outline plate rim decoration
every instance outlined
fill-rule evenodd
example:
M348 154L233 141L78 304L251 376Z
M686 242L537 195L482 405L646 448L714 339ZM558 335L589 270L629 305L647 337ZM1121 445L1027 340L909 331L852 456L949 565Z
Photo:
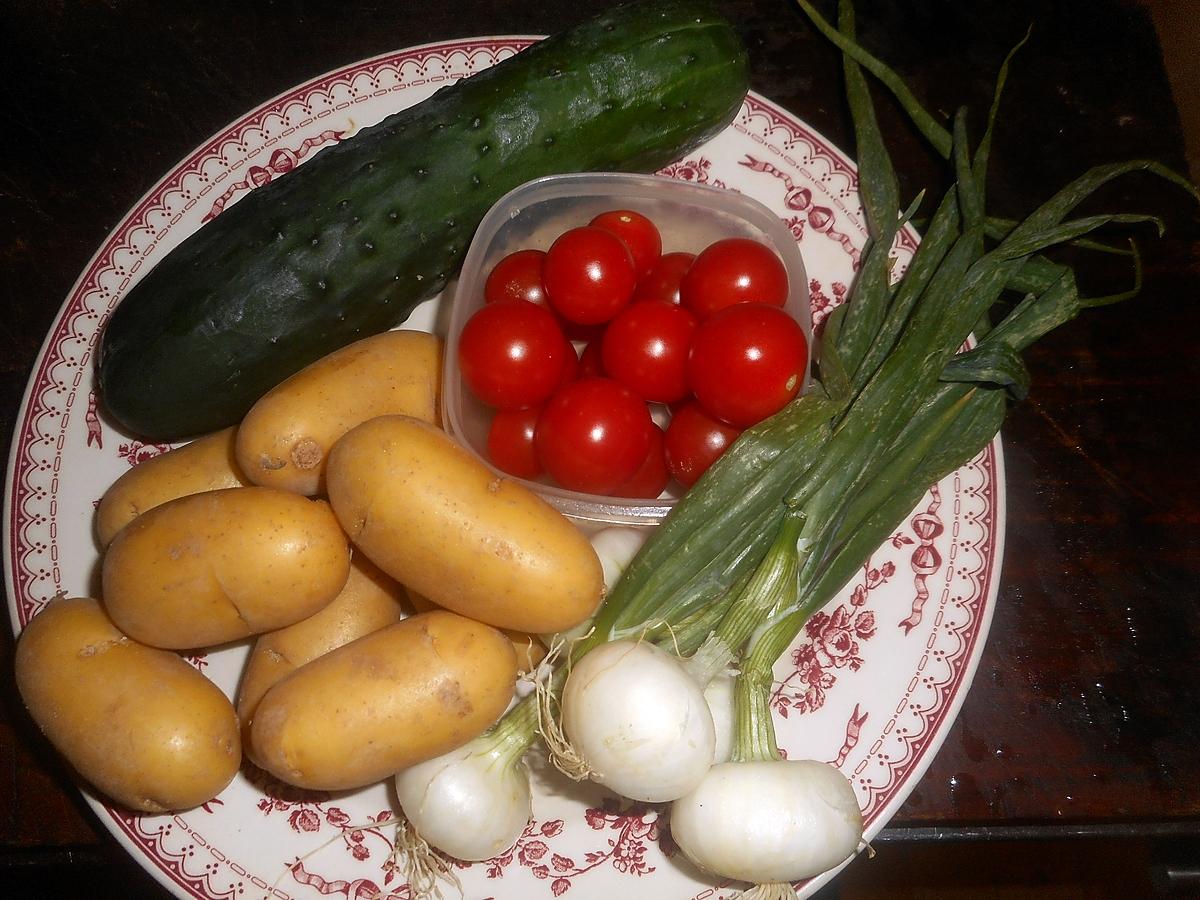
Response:
M355 112L379 118L474 70L512 55L538 36L500 35L429 42L347 64L280 93L224 127L183 158L130 208L92 256L57 313L36 357L17 415L6 471L3 562L10 618L15 635L52 596L95 592L97 550L88 513L119 467L168 448L126 440L97 407L90 361L104 317L140 272L208 218L258 184L279 176L361 125ZM813 619L778 667L774 703L782 748L789 752L801 718L809 737L795 747L839 763L855 787L867 818L866 841L877 835L924 775L961 707L979 664L997 600L1005 531L1004 461L999 435L981 454L936 485L851 584ZM197 811L145 818L112 808L85 787L79 787L101 823L144 869L175 896L313 898L332 892L352 896L412 897L402 879L383 862L388 797L382 785L369 790L370 822L346 817L355 795L310 799L248 781L244 770L229 790ZM846 292L864 236L855 167L850 158L792 113L752 91L730 128L662 173L743 190L773 208L792 230L805 254L817 325ZM620 806L571 789L570 796L547 796L523 840L506 857L458 870L468 897L560 896L606 894L617 885L633 895L708 898L731 896L736 886L709 882L679 860L653 808ZM203 670L225 673L224 690L248 645L244 644L187 657ZM872 673L892 666L905 673L908 683L872 687ZM314 856L332 832L352 861ZM901 267L917 244L917 234L908 227L895 248ZM801 886L807 896L836 875L836 869ZM72 466L84 452L99 465Z

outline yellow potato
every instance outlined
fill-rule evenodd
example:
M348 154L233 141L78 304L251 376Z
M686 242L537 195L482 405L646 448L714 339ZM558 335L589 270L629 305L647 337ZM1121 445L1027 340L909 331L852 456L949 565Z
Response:
M252 482L312 496L322 493L328 452L336 440L353 426L381 414L406 414L431 423L437 423L441 360L441 339L422 331L392 331L362 339L317 361L287 379L256 402L239 426L236 449L237 461Z
M169 500L200 492L249 485L249 481L240 471L234 459L235 428L231 427L197 439L188 444L145 460L124 473L107 489L98 506L95 519L97 534L101 547L107 547L117 532L140 514Z
M540 634L564 631L587 619L598 605L605 590L600 563L587 538L560 513L526 487L495 474L439 429L407 416L383 416L357 426L336 443L330 456L326 482L331 506L353 543L383 570L439 606L499 627Z
M261 698L270 687L306 663L358 638L399 621L405 614L403 587L381 571L362 554L354 554L345 586L334 600L312 616L285 628L260 635L251 653L238 691L237 708L243 727L247 727Z
M500 629L512 642L516 653L520 672L530 672L540 663L547 653L546 647L538 636L510 629ZM405 588L405 594L410 605L418 613L442 608L423 595L411 589Z
M348 543L327 503L272 488L244 487L195 494L165 503L136 518L113 539L102 563L103 600L112 619L126 634L152 646L180 649L211 646L291 625L319 611L337 596L348 578L350 555Z
M221 690L176 654L146 646L127 637L115 627L96 600L80 598L52 600L27 626L17 642L15 657L16 682L25 705L47 738L87 782L116 802L137 812L154 813L186 809L205 803L221 792L237 773L241 759L240 733L234 708Z
M255 759L267 771L292 785L315 790L347 790L378 782L407 767L461 746L487 729L504 712L513 695L517 663L511 642L496 629L447 611L433 611L408 618L318 657L269 689L258 705L250 730Z

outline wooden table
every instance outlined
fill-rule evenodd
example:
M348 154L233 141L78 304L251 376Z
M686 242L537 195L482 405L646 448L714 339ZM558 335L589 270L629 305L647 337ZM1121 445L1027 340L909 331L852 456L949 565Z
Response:
M1167 221L1168 237L1145 242L1145 285L1138 300L1090 313L1039 344L1027 357L1034 380L1031 399L1013 409L1003 433L1007 464L1008 533L998 608L978 677L945 746L879 843L1099 835L1151 840L1185 862L1200 833L1200 700L1192 679L1200 638L1200 492L1197 481L1200 296L1196 207L1165 186L1138 176L1114 185L1094 207L1155 211ZM0 432L7 442L30 366L52 318L86 261L120 217L161 174L214 131L266 98L331 68L402 46L470 34L545 33L607 4L599 0L475 0L411 9L400 3L212 2L181 12L154 2L38 4L25 0L0 11L0 60L5 132L0 177ZM1183 170L1183 141L1149 16L1134 3L1106 0L988 3L860 1L860 37L899 70L929 107L944 113L968 103L980 128L997 62L1034 21L1034 32L1014 65L993 157L992 211L1018 215L1090 164L1147 155ZM27 719L11 684L11 640L4 638L0 737L0 894L49 897L56 890L154 898L162 892L122 854L79 799L67 774ZM722 0L750 47L754 88L800 115L840 146L852 148L836 56L785 0ZM881 115L908 195L942 179L922 147L886 109Z

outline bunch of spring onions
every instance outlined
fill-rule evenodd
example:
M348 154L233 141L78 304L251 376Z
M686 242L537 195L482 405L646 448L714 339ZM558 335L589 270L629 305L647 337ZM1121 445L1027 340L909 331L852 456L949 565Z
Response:
M559 767L637 801L671 803L671 835L694 864L716 875L749 883L758 897L791 897L794 883L841 864L861 847L862 821L853 791L837 770L823 763L781 759L768 707L772 668L812 614L830 601L938 480L975 456L996 436L1010 401L1023 399L1029 380L1020 353L1085 308L1124 300L1137 290L1093 298L1080 296L1072 270L1040 255L1052 245L1078 240L1102 225L1156 222L1151 216L1121 214L1068 218L1077 204L1109 180L1136 170L1150 171L1197 195L1195 187L1155 162L1142 160L1091 169L1017 224L985 214L985 178L992 132L1009 60L1004 60L983 136L972 151L961 110L949 130L923 110L895 73L856 44L850 0L841 0L836 28L804 0L796 0L818 29L842 50L846 87L855 128L861 196L870 236L851 295L824 324L814 388L772 418L748 430L691 490L634 556L636 539L616 553L611 571L621 573L587 633L567 644L558 669L490 731L466 748L397 777L403 811L426 839L452 857L481 860L500 853L518 838L529 817L529 789L521 758L541 733ZM895 95L925 138L952 166L956 182L936 206L919 247L902 277L893 279L890 249L922 198L901 211L898 183L876 122L864 69ZM1014 293L1022 298L993 326L988 316L1002 297ZM732 671L734 712L713 698L728 694Z

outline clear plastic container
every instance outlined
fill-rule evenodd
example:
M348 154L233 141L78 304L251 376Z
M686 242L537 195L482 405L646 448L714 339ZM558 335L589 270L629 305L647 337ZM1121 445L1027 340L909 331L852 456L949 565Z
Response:
M476 399L462 381L457 352L460 335L468 319L484 303L483 286L489 271L504 255L525 248L544 250L566 229L585 224L596 215L610 209L632 209L652 219L663 234L663 252L699 252L714 241L729 237L749 237L766 243L778 253L787 270L790 293L785 307L803 327L811 347L811 316L808 280L795 239L778 216L760 203L734 191L683 182L659 176L618 173L585 173L543 177L522 185L501 198L484 217L469 248L457 282L447 289L451 300L444 365L442 415L445 431L505 478L487 458L486 441L492 410ZM669 512L678 498L670 489L657 499L618 498L571 491L548 483L518 479L569 517L595 524L656 524Z

